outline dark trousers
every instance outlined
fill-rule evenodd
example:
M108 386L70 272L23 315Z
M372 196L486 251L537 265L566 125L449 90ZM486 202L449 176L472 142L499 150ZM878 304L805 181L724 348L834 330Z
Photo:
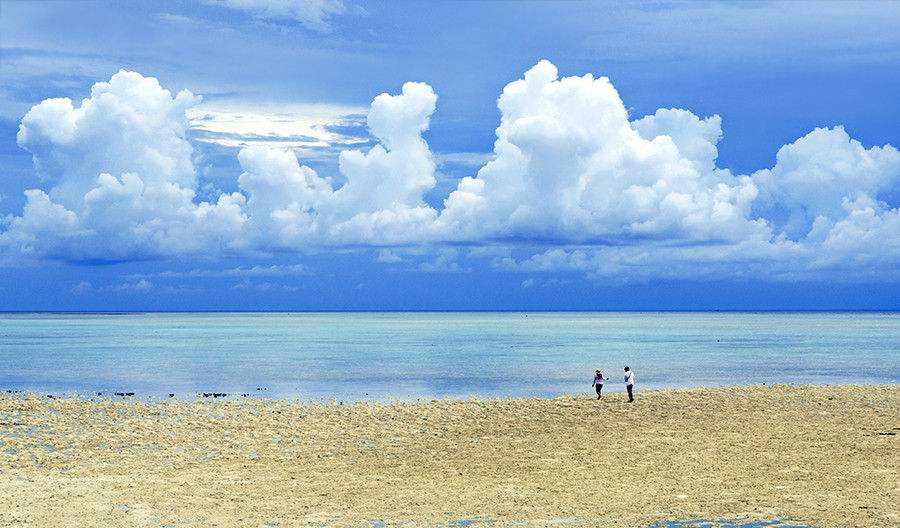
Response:
M633 385L628 384L626 387L628 393L629 399L628 401L633 401Z

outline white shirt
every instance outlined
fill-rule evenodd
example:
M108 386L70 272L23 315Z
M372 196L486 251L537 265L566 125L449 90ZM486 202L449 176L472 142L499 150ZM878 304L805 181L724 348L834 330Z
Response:
M624 383L627 385L633 385L634 383L634 375L632 371L629 371L625 373L624 378Z

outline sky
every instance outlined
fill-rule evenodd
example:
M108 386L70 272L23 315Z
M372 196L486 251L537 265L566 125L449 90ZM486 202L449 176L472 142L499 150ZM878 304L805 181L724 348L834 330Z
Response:
M900 296L900 3L881 0L502 1L212 0L1 0L0 5L0 311L311 310L898 310Z

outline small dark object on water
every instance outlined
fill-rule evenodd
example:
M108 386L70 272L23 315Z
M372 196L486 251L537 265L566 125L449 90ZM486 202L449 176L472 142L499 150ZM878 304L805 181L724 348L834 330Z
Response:
M132 392L117 392L113 394L116 396L120 396L124 397L128 396L132 396L136 393Z
M228 393L202 393L198 395L207 398L211 397L213 398L226 397Z

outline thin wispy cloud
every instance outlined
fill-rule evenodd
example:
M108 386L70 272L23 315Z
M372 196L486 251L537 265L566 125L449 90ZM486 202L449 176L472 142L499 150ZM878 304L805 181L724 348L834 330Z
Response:
M194 139L233 148L242 148L254 145L263 145L300 151L309 151L316 148L339 149L367 143L369 138L339 133L336 131L358 129L365 133L364 122L365 108L330 105L274 105L250 107L245 103L229 103L222 100L209 103L201 103L187 110L191 134Z
M128 280L137 280L151 278L179 279L184 278L220 278L243 277L267 277L274 276L279 277L295 275L305 275L310 273L306 266L299 264L294 265L279 265L243 267L224 269L197 268L187 271L178 271L170 270L153 273L128 274L124 277Z
M322 33L332 32L332 18L350 12L357 12L348 10L341 0L203 0L208 4L221 6L246 12L259 19L280 21L287 20L294 20L311 30Z

